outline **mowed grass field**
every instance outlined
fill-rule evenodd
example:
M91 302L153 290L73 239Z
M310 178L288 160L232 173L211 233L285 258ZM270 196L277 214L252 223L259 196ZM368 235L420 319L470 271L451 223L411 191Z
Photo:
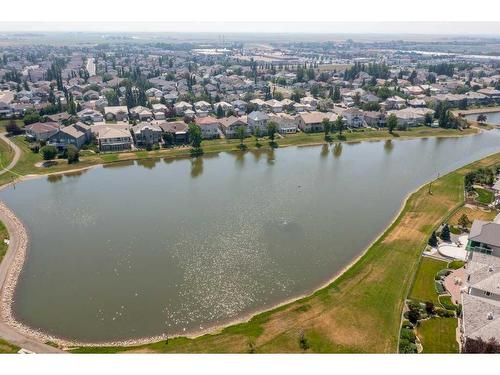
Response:
M447 268L447 262L426 257L422 257L421 263L416 275L409 297L411 299L423 302L431 301L435 304L439 304L438 296L435 287L435 275L441 270Z
M308 297L255 316L248 322L230 326L215 334L207 334L194 339L177 338L152 344L133 347L86 347L74 349L75 354L94 352L111 353L127 351L136 352L169 352L228 353L232 352L293 353L305 351L299 342L302 335L306 338L308 345L307 352L337 352L396 353L402 308L420 262L421 253L431 233L440 222L463 203L464 176L469 170L500 163L500 154L496 154L446 175L433 182L431 195L426 185L410 196L398 218L355 264L331 284Z
M417 334L422 344L424 354L433 353L458 353L459 349L459 345L456 339L456 332L458 321L456 318L431 318L421 322L417 328Z

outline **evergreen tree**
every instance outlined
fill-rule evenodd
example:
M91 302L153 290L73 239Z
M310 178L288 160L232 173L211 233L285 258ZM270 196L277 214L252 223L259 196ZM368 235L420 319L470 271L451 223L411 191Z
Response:
M438 240L435 232L434 230L431 236L428 241L428 244L432 247L436 248L438 244Z
M441 230L440 238L444 241L449 242L450 240L450 230L448 224L446 223L443 227L442 232Z

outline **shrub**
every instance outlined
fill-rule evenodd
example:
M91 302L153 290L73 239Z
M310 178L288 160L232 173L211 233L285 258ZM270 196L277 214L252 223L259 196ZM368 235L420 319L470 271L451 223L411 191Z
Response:
M489 341L485 341L480 338L473 339L468 337L464 346L464 353L500 353L500 345L495 338L491 338Z
M44 160L51 160L55 158L57 154L57 151L56 147L48 145L44 146L39 150Z
M407 317L410 322L415 325L421 317L421 315L419 311L417 310L411 310L407 312Z
M448 265L448 268L453 270L461 268L465 265L465 262L460 260L453 260L455 261L451 261Z
M434 313L435 307L433 302L427 301L425 304L425 308L426 312L428 315L432 315Z
M23 131L21 129L15 121L16 120L11 120L6 126L6 130L9 134L14 135L19 134Z
M40 149L40 144L38 143L33 143L29 145L29 149L34 153L39 153Z
M453 303L450 296L444 295L446 296L440 296L439 299L440 304L446 309L449 310L457 310L457 306L454 304Z
M406 339L401 339L399 345L399 352L403 354L410 354L417 353L417 348L416 344L415 344L410 341Z
M445 293L445 289L443 285L440 281L436 281L435 284L436 290L438 294L443 294Z
M455 317L455 311L453 311L441 308L436 308L435 311L438 316L443 317L449 318L454 317Z
M305 351L305 350L309 349L310 346L308 341L303 332L302 332L299 339L299 344L301 349Z
M413 330L411 329L406 328L402 328L401 331L401 339L407 340L411 342L415 342L416 338L416 336Z
M67 160L69 165L70 164L75 163L79 161L79 152L77 148L73 145L68 145L66 152Z
M420 302L413 301L409 301L408 304L409 311L410 310L420 311L422 310L422 306Z
M451 271L447 269L443 269L436 274L435 279L435 280L439 280L447 276L451 273Z

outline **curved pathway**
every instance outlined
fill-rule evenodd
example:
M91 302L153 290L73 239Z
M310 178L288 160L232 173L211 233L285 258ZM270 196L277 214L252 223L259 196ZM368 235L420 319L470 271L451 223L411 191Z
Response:
M9 287L7 281L10 274L17 271L15 268L23 265L18 263L20 259L23 260L27 241L25 229L21 223L10 209L0 202L0 221L3 222L9 234L10 242L6 253L3 259L0 263L0 298L6 298L6 292ZM59 353L63 350L42 343L34 339L23 334L6 322L6 311L0 311L0 337L8 342L36 353ZM12 169L18 161L21 155L21 149L8 138L5 133L0 133L0 138L8 144L14 151L14 156L10 164L0 171L1 175ZM3 309L5 301L0 301L0 308Z
M14 156L11 162L8 166L4 168L0 171L0 175L1 175L12 169L17 163L21 155L21 149L6 136L7 133L0 133L0 139L1 139L9 145L14 151Z

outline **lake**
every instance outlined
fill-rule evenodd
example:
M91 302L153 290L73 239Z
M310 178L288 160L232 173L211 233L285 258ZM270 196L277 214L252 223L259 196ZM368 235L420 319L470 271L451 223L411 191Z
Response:
M362 252L394 218L406 196L424 183L468 163L500 150L500 131L492 130L475 136L367 142L306 147L292 147L268 151L224 153L193 159L165 160L147 160L94 168L85 172L29 180L0 191L0 198L24 221L30 236L28 256L15 293L14 312L18 319L28 325L60 337L89 342L99 342L161 335L186 334L229 322L314 290L339 272Z
M484 113L484 114L487 118L486 123L496 125L500 125L500 112L493 112L489 113ZM475 114L467 115L464 117L468 120L477 121L477 117L479 116L479 113Z

